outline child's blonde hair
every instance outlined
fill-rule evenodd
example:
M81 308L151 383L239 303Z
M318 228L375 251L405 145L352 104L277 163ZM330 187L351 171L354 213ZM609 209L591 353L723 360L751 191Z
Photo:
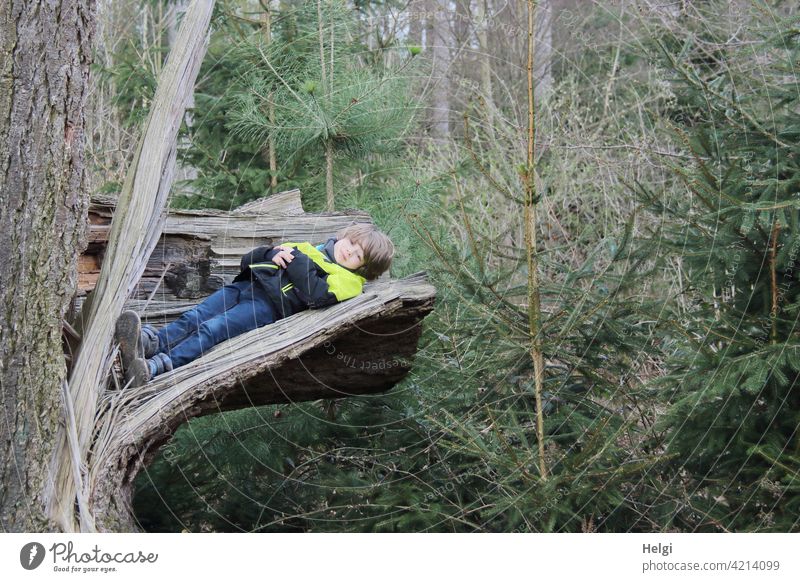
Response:
M347 238L354 244L360 244L364 252L364 265L355 271L370 281L376 279L382 274L389 269L395 252L394 245L388 236L376 228L373 224L365 223L355 223L337 232L337 240Z

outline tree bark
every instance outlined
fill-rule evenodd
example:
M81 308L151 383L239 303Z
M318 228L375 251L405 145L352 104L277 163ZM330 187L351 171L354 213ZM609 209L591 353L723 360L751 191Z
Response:
M55 447L62 407L59 397L66 374L61 342L62 318L68 306L76 281L77 250L85 246L85 223L89 200L85 192L84 135L84 108L87 96L96 3L79 0L44 2L25 0L5 0L0 9L0 240L0 383L4 419L0 423L0 525L4 531L48 530L52 527L45 513L43 494L51 471L46 462Z

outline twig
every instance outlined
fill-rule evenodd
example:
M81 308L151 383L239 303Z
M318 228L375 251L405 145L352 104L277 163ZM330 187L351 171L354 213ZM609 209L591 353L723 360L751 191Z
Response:
M778 304L778 294L776 270L777 241L780 229L780 221L776 219L773 225L771 246L770 251L770 264L771 286L772 303L771 308L771 344L777 343L777 326Z
M141 309L141 313L145 312L154 296L160 287L164 279L166 274L172 265L172 263L168 263L166 266L154 288L148 297L144 305Z

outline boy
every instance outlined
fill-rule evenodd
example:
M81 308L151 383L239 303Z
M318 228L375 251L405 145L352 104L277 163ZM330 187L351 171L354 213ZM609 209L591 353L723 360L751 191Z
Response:
M125 311L117 321L116 338L119 343L126 382L139 387L156 376L192 361L218 343L309 308L318 308L334 304L359 295L366 280L374 280L389 268L394 254L394 246L389 238L372 225L363 223L349 226L316 248L308 243L284 243L280 245L259 247L244 255L241 262L241 271L230 285L226 285L159 331L149 325L142 328L137 313Z

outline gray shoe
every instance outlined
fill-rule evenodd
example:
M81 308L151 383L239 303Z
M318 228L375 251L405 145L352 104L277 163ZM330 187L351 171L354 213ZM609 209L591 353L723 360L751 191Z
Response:
M141 326L140 319L137 313L133 311L124 311L117 321L115 329L115 341L119 343L122 367L127 381L129 376L128 370L136 359L144 358L144 353L141 343Z

